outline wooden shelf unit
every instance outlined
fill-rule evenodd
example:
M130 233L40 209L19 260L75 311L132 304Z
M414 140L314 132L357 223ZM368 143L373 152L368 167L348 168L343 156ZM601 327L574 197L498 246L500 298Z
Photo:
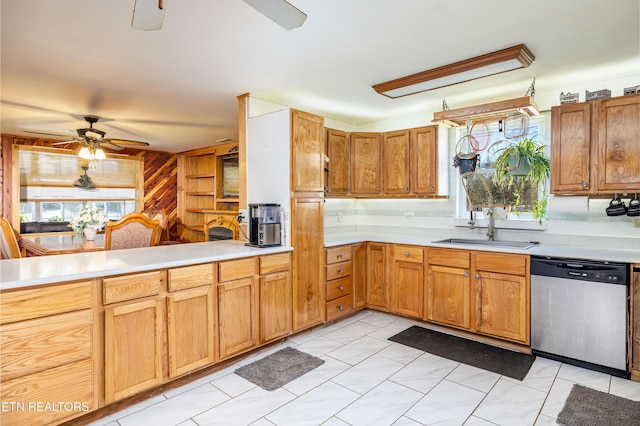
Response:
M205 216L205 211L219 210L238 211L239 198L227 198L221 197L219 180L221 176L221 164L219 160L222 156L235 155L238 151L238 142L226 142L209 147L183 152L178 155L178 212L180 227L180 235L184 242L198 242L207 240L204 232Z

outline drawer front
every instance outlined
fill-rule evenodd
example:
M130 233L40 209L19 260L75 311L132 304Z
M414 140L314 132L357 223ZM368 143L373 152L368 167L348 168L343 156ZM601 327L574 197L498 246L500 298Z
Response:
M452 249L430 248L428 250L428 264L462 268L470 268L470 256L468 251Z
M210 264L204 264L172 269L168 270L168 279L169 291L176 291L201 286L209 285L213 284L214 279L213 272L213 264L209 263Z
M219 262L219 282L223 282L252 277L256 274L256 258L247 258L238 260Z
M164 271L153 271L155 272L144 273L103 279L104 304L108 304L156 295L160 293L164 280Z
M341 278L346 276L350 276L352 272L352 262L346 262L338 263L326 266L326 280L329 281L335 279Z
M326 300L328 301L333 300L346 295L351 294L352 290L352 282L351 277L345 277L339 279L333 280L326 283Z
M0 369L1 376L3 381L30 374L91 357L93 315L91 310L84 310L5 325L0 330L0 343L2 350Z
M290 253L284 253L282 254L272 255L260 257L260 275L263 275L272 273L288 271L290 268Z
M394 245L394 260L398 261L402 261L420 263L424 263L424 250L422 247L414 246Z
M92 290L93 280L75 283L56 285L35 289L3 292L0 296L0 324L4 324L19 321L90 308L92 304Z
M349 313L353 311L352 295L347 295L326 303L326 309L327 321L337 318L341 316Z
M329 264L351 260L351 245L344 245L346 246L341 246L329 248L326 249L326 263Z
M516 275L525 276L527 275L528 255L509 254L504 253L478 252L474 256L476 261L475 266L476 270L481 271L486 271Z
M32 426L58 424L61 420L79 416L97 408L96 400L94 392L94 383L93 362L90 358L82 361L43 371L3 382L0 397L2 401L9 401L24 405L24 410L10 410L2 413L2 425L28 425ZM30 404L40 404L33 406L29 410ZM44 405L49 403L49 409Z

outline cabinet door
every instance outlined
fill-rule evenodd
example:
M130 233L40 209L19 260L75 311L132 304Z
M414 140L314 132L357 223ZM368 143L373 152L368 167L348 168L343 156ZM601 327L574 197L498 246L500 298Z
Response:
M151 299L108 308L105 309L105 402L108 404L160 384L162 380L162 337L164 309L162 301L158 299Z
M429 267L427 291L428 291L427 318L431 321L466 329L470 328L470 282L468 270L456 268L433 265Z
M598 127L597 156L597 188L598 193L607 192L622 191L636 192L640 191L640 95L632 95L613 99L601 100L598 104L597 114L594 118Z
M395 262L393 282L393 288L392 303L393 307L392 312L420 319L423 319L424 295L424 265L419 263L407 262Z
M268 274L260 278L260 343L289 335L292 328L292 294L290 272L282 272L280 273Z
M591 159L591 102L584 103L566 104L552 108L551 162L550 189L551 193L591 193L590 167Z
M349 186L349 139L347 133L338 130L328 129L327 134L327 148L329 160L328 167L327 195L343 195L348 193L350 189Z
M529 344L529 305L527 301L528 289L526 277L481 271L476 274L476 291L480 298L480 316L476 320L477 331L499 337L517 341L522 343Z
M351 171L351 192L354 194L377 194L381 192L382 188L382 158L380 133L353 133L350 135L351 155L350 159Z
M322 117L296 110L291 110L291 163L291 187L293 192L307 192L324 191L324 121Z
M292 222L291 241L294 249L292 253L293 281L293 332L322 323L325 317L324 273L323 224L323 215L324 199L320 197L294 197L291 202L292 210Z
M386 265L387 257L386 252L386 248L385 244L367 243L367 306L371 308L385 311L389 310L389 293L387 288Z
M438 126L428 126L424 127L411 129L410 135L411 145L412 173L411 171L413 192L416 194L436 195L438 186L438 151L437 147L438 137Z
M407 194L411 191L410 184L410 142L408 129L400 131L384 133L383 138L383 160L384 180L383 185L385 194Z
M258 319L258 296L256 286L256 280L251 277L218 285L218 314L220 359L227 358L245 351L257 345Z
M168 339L169 359L169 376L174 377L192 371L215 361L214 353L214 323L215 319L214 312L213 286L210 286L181 291L167 296Z
M355 309L363 309L366 305L367 301L366 297L367 263L367 246L364 242L360 244L354 244L352 248L352 285L353 307Z

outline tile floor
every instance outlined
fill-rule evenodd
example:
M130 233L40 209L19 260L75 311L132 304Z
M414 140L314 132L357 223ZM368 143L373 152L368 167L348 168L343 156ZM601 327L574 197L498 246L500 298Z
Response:
M640 383L623 379L538 357L523 382L416 350L387 340L391 336L418 322L388 314L366 310L353 316L292 337L282 343L262 350L225 369L154 397L95 422L91 426L139 426L254 425L258 426L287 425L474 425L553 425L574 383L640 401ZM279 389L268 392L233 373L236 368L261 358L286 346L290 346L326 360L323 365Z

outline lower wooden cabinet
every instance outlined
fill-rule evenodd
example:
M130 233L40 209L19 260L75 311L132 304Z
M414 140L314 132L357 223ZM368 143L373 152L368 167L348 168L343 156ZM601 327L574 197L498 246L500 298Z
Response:
M326 267L326 286L325 290L326 300L326 320L329 321L339 318L353 311L352 280L352 250L350 245L345 245L329 248L325 250Z
M169 366L169 377L172 378L190 372L214 362L215 358L214 340L215 330L214 300L213 293L215 288L211 285L180 291L167 295L167 331Z
M107 404L135 394L158 385L162 382L162 363L164 315L163 302L162 298L151 298L105 308L105 400Z
M367 304L367 243L360 243L352 245L352 293L353 307L355 310L364 309Z
M630 315L631 319L630 336L630 346L631 352L630 369L632 381L640 381L640 263L632 265L632 276L630 292Z
M430 265L428 271L428 286L427 319L433 322L465 329L470 329L470 285L469 270L465 269L436 265Z
M385 311L389 311L389 292L387 278L387 249L385 244L379 243L367 243L367 306L370 308Z
M291 281L289 271L281 272L264 275L260 277L260 341L261 343L284 337L291 333L292 323L292 310L291 306L292 296Z
M257 344L258 326L258 303L257 280L252 277L233 281L218 285L218 305L219 343L220 359L224 359L253 348Z
M392 293L392 312L408 316L419 319L423 319L424 313L424 290L425 286L424 273L424 248L416 246L394 245L393 269L391 281Z

